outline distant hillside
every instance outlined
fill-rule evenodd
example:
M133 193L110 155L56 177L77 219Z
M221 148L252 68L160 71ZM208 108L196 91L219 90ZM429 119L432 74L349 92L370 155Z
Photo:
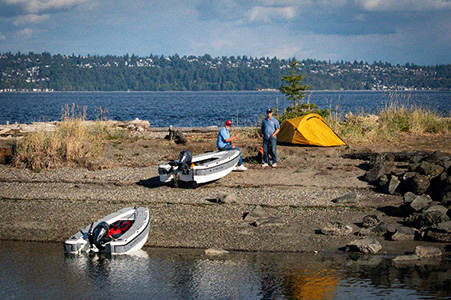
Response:
M214 58L209 55L197 56L157 56L139 57L134 55L114 56L78 56L52 55L48 53L37 54L3 53L0 57L0 91L157 91L242 90L278 89L282 84L280 77L289 72L289 60L273 58L234 57L220 57ZM300 61L299 72L307 77L303 82L309 85L311 90L382 90L386 89L407 90L451 90L451 65L427 66L419 66L407 64L402 66L379 62L370 63L360 62L330 62L309 59Z

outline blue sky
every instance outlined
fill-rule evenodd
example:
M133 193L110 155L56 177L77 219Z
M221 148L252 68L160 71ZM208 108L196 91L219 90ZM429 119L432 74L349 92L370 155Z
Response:
M398 64L413 63L422 65L451 64L451 0L244 0L57 0L0 0L0 52L48 52L52 54L113 55L135 54L140 56L157 55L185 55L238 56L269 57L306 59L358 61L380 61Z

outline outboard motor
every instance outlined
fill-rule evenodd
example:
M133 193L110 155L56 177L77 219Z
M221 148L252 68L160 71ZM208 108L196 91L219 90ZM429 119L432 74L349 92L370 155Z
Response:
M95 245L99 250L101 250L105 249L105 244L111 240L111 238L107 237L109 227L108 223L104 222L101 222L94 228L91 227L91 229L88 234L89 241L91 245Z
M187 174L191 166L192 162L192 155L190 151L189 150L185 150L180 153L178 164L179 170L181 170L183 174Z

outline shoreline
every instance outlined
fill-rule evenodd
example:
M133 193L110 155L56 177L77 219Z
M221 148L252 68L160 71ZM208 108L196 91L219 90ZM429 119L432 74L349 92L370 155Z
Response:
M412 146L406 145L362 145L328 148L312 147L278 146L279 159L278 168L263 168L251 159L260 146L260 139L248 138L240 145L248 172L233 172L218 181L192 189L177 188L159 183L157 168L159 164L177 158L180 151L190 149L194 154L214 149L216 131L207 132L187 132L188 141L187 145L178 145L148 132L148 138L115 146L112 142L105 155L109 159L92 170L71 166L54 169L35 171L0 165L0 203L3 212L0 216L0 221L6 228L0 234L0 240L62 242L93 221L124 207L138 205L148 207L151 215L151 228L146 247L181 248L216 248L241 251L268 251L342 253L347 243L360 238L362 219L369 215L378 215L387 225L396 226L403 222L403 218L387 215L383 207L397 207L403 203L402 196L378 193L372 185L359 179L365 174L364 160L345 158L345 154L365 150L380 152L391 150L426 150L440 146L430 138L427 145L420 145L415 140ZM421 245L439 247L445 255L450 255L445 243L418 241L393 241L376 235L383 248L378 254L389 255L400 255L414 252L416 246ZM344 236L330 236L319 233L328 222L338 222L352 226L352 233ZM352 194L356 201L348 203L334 203L332 200ZM217 199L225 195L231 196L225 203L218 203ZM259 209L260 215L251 217L254 209ZM445 142L444 149L449 149Z

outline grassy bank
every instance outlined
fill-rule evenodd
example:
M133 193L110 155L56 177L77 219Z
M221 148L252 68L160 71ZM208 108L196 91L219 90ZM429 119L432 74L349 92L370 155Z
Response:
M90 169L95 168L97 160L105 158L105 148L109 145L114 148L118 144L122 144L121 148L115 149L117 153L114 154L116 158L125 157L129 155L121 152L122 147L145 138L145 134L133 135L127 128L114 126L111 122L103 121L87 122L85 117L86 113L78 114L68 111L53 131L40 130L25 134L24 137L16 140L13 163L16 167L32 169L36 171L64 166L78 166ZM326 122L348 145L392 143L401 137L415 140L419 137L428 135L439 136L451 136L451 118L442 116L428 109L391 104L380 111L378 115L372 115L364 113L355 114L349 113L345 114L333 113L326 118ZM239 130L241 136L240 140L242 144L259 144L259 126L245 129L234 128L233 130ZM214 134L206 139L192 136L187 139L191 144L188 148L193 146L201 140L207 143L215 139ZM141 147L159 147L157 142L147 142ZM139 155L139 149L134 149L133 155ZM424 137L422 141L429 142Z
M73 108L70 110L66 109L61 121L54 131L47 131L43 129L27 133L23 138L16 141L13 164L18 167L24 167L32 169L36 171L70 165L76 165L88 168L91 168L94 160L102 155L106 141L116 139L123 139L128 137L127 130L122 128L113 128L107 121L86 122L86 111L75 114Z
M431 134L435 135L444 134L451 134L451 118L441 116L437 113L429 109L411 106L411 107L394 103L390 103L376 115L367 114L363 112L357 114L349 113L344 115L337 113L333 113L325 119L329 126L348 143L388 141L394 140L402 134L423 135Z

